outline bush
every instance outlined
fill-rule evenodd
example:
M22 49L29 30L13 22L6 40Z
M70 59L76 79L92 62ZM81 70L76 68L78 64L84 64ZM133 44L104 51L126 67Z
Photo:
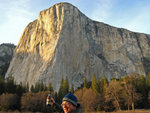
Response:
M3 111L14 110L19 108L19 103L18 105L19 101L19 97L15 94L3 94L1 95L0 96L0 110Z
M35 93L29 92L24 94L21 98L21 110L24 111L39 112L46 112L44 113L52 111L52 108L51 107L47 107L46 104L46 96L47 96L49 92L47 91L45 92L41 92Z
M93 91L91 88L87 89L88 88L85 88L81 89L75 92L76 97L77 95L78 100L82 107L83 111L96 111L99 110L97 111L103 110L104 101L104 97L101 95L94 92Z

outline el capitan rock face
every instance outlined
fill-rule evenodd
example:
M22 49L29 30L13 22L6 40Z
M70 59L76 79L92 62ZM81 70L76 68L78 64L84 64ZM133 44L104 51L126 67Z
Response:
M28 82L30 86L35 83L41 81L47 83L51 82L56 91L60 85L61 78L68 76L69 82L70 84L74 84L75 87L78 87L82 83L85 76L90 81L94 73L98 79L99 78L105 76L109 78L119 76L123 76L129 73L135 72L140 74L145 75L150 71L150 35L139 33L132 32L124 29L113 27L103 23L94 21L90 19L83 14L75 7L70 4L66 3L60 3L55 5L50 8L40 12L38 19L30 23L25 29L17 46L12 60L6 75L6 79L7 78L12 75L17 83L21 82L24 84Z

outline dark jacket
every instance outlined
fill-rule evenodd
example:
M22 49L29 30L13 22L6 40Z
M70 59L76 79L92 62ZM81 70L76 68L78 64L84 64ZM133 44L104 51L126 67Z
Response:
M64 113L62 106L61 107L58 103L54 103L53 106L53 108L57 111L61 113ZM77 104L77 107L75 111L71 112L72 113L82 113L82 111L80 105L81 104Z

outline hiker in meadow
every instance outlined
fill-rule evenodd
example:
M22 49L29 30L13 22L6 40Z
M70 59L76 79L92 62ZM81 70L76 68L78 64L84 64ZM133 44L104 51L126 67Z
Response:
M80 104L77 103L77 99L76 96L71 93L67 93L69 94L66 94L62 100L62 104L60 105L57 103L55 101L52 97L48 96L50 97L47 97L46 101L48 106L49 103L52 107L53 107L57 109L57 111L59 111L61 113L82 113L81 109Z

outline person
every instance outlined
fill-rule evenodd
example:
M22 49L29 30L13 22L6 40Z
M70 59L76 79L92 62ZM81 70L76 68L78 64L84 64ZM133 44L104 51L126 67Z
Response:
M79 103L77 103L78 101L77 102L77 97L71 93L67 93L69 94L66 94L62 100L62 104L60 106L59 104L55 102L54 98L50 97L50 105L56 109L58 109L56 110L60 112L60 113L64 112L62 113L82 113L82 111Z

